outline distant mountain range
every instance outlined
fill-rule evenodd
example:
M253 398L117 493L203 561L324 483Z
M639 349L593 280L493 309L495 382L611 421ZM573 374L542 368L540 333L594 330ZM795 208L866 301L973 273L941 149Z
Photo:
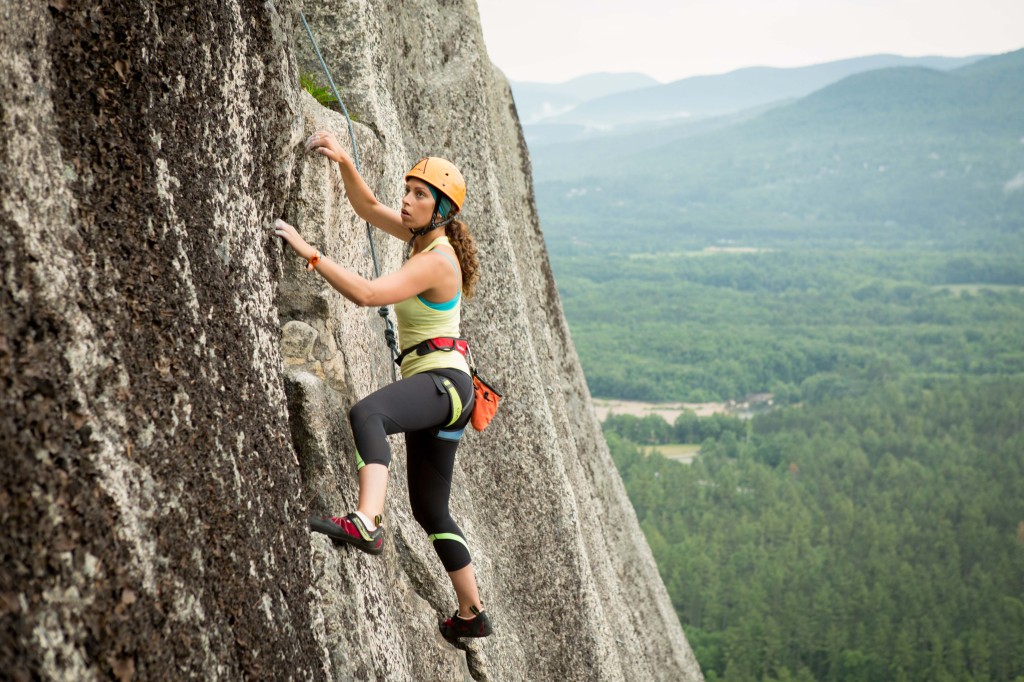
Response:
M992 243L1024 235L1024 50L971 61L958 68L892 67L856 73L784 104L691 122L636 125L585 140L531 146L535 186L546 237L554 250L587 244L626 250L661 249L684 238L709 243L727 239L749 243L775 239L837 237L855 240L883 240L890 236L936 239L952 245ZM752 89L765 94L780 90L761 86Z
M530 124L560 115L586 102L599 99L620 92L636 90L658 85L658 81L648 76L637 73L596 73L578 77L566 82L555 84L527 82L511 82L514 98L521 123Z
M735 113L802 97L849 76L883 68L916 66L937 70L951 70L978 61L982 56L957 58L939 57L910 58L894 55L874 55L797 68L751 67L719 75L690 77L662 85L642 74L595 74L557 85L520 82L511 83L513 94L528 143L533 145L576 139L612 131L620 132L624 126L642 124L646 125L693 121Z

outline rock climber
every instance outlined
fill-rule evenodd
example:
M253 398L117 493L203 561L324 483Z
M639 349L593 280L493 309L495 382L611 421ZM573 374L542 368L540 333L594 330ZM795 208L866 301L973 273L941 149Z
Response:
M427 534L455 589L458 611L438 625L446 639L488 636L493 629L480 597L466 536L448 512L456 451L460 437L470 417L474 390L464 340L460 338L460 311L462 298L470 299L478 277L477 247L465 224L457 219L466 197L466 182L455 164L438 157L421 158L405 176L405 189L400 211L380 203L332 132L320 130L306 139L305 150L325 156L339 165L347 198L358 217L410 245L410 255L398 271L370 281L346 269L307 243L293 227L279 218L272 229L336 290L357 305L378 307L394 304L399 335L401 379L363 398L350 410L349 417L355 440L359 488L358 507L346 516L311 517L310 529L374 555L382 553L384 538L383 516L391 453L386 436L400 432L405 434L409 495L413 515Z

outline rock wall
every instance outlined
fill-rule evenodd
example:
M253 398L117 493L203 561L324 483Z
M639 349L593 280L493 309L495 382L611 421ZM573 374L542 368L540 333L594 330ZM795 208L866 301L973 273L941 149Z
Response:
M312 130L328 126L349 143L345 120L298 89L298 72L314 64L295 4L269 2L80 4L71 0L15 1L0 14L0 450L3 454L0 667L13 679L698 680L699 673L602 439L554 287L532 196L529 162L507 84L487 59L473 2L307 2L303 7L352 114L364 175L382 200L397 204L403 171L424 154L445 155L462 168L470 186L465 218L479 243L483 278L463 317L479 365L508 393L499 417L486 433L470 433L461 445L451 509L470 538L483 599L496 626L495 636L455 649L438 636L435 622L455 608L450 583L407 507L403 442L396 438L385 553L372 558L306 532L307 513L346 511L356 500L352 439L345 412L357 399L392 379L379 315L346 302L264 229L283 216L328 255L367 276L373 269L366 228L347 207L336 167L303 152L301 143ZM399 268L405 246L381 233L373 238L382 271Z

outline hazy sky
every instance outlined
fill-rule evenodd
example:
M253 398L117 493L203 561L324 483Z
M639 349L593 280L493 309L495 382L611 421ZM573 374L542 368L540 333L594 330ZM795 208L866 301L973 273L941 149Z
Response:
M665 82L693 75L722 73L747 66L798 66L878 53L893 53L907 56L995 54L1024 48L1024 0L477 0L489 56L510 80L560 82L585 73L638 71Z

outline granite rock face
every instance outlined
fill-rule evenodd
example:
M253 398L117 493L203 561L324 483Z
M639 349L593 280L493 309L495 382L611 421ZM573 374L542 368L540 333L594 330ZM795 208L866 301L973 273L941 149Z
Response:
M477 296L464 306L464 329L481 369L507 392L501 413L485 433L469 432L460 448L451 510L470 539L483 599L496 626L495 636L455 648L440 638L435 624L456 606L449 581L408 507L403 441L395 438L385 553L372 558L307 533L307 514L348 511L356 500L354 451L346 409L393 378L379 313L346 302L265 229L281 216L333 259L367 276L399 268L405 245L379 232L373 238L347 205L337 169L301 147L308 133L327 127L351 144L345 119L298 88L298 73L316 65L295 5L275 2L155 3L16 2L0 9L0 433L4 567L0 577L0 667L13 679L697 680L701 678L602 438L552 279L533 199L529 162L506 81L488 62L473 2L306 2L303 8L351 113L364 176L382 201L397 205L404 171L423 154L445 156L461 167L470 187L464 218L479 242L482 271Z

